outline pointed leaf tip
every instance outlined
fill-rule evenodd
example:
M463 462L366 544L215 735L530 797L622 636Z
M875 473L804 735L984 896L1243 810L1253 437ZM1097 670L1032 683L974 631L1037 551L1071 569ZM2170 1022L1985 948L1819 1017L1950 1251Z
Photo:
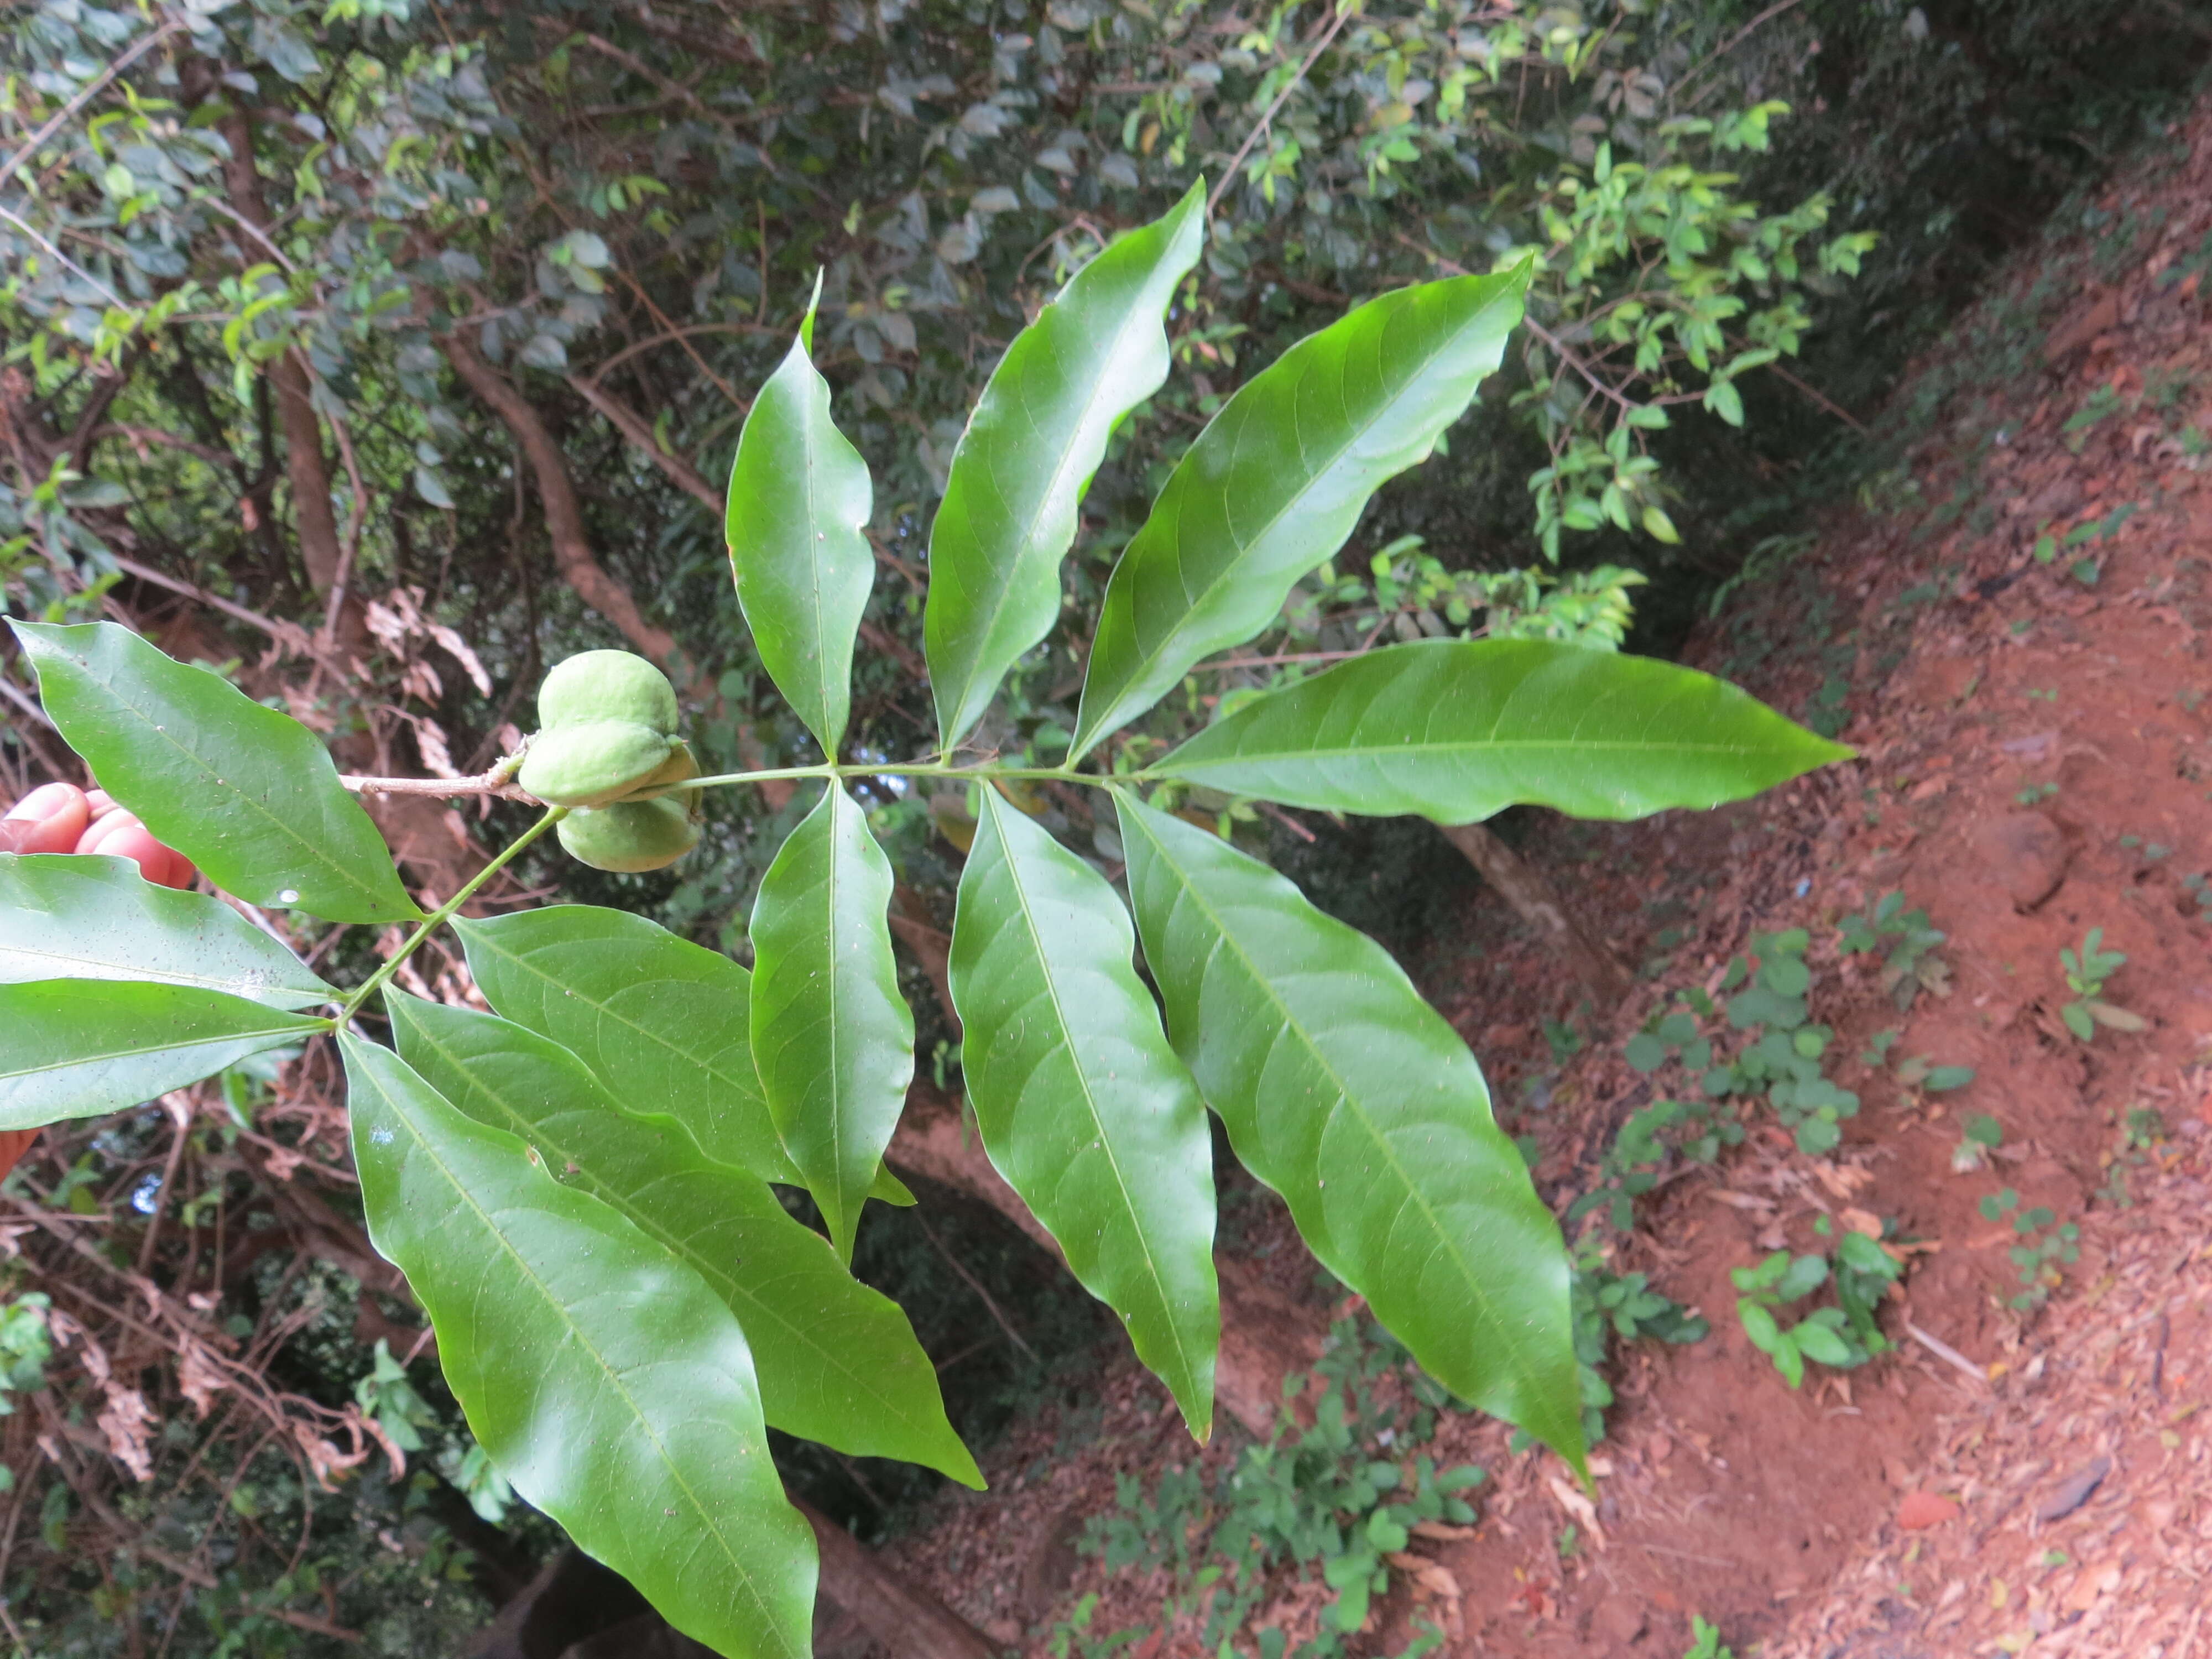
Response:
M951 462L945 495L932 527L925 641L944 747L955 746L986 710L1006 671L1050 631L1060 611L1060 566L1078 531L1078 507L1119 421L1164 382L1170 360L1163 318L1183 276L1194 265L1203 240L1204 196L1195 185L1164 217L1117 238L1080 270L1012 343L993 373Z

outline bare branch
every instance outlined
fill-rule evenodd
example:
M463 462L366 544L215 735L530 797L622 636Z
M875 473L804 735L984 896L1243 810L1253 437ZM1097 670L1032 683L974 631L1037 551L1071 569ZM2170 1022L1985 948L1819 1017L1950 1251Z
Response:
M586 379L573 375L568 377L570 386L616 428L631 446L646 454L677 486L707 507L718 518L724 509L723 495L684 459L663 448L651 426L635 411Z

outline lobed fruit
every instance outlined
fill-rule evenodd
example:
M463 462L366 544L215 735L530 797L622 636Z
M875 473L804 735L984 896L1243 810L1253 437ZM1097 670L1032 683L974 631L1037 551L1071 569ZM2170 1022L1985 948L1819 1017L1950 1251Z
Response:
M573 808L599 808L631 798L641 789L662 789L698 773L687 746L676 736L679 714L674 690L662 672L645 659L623 651L594 650L565 659L547 675L538 698L541 725L517 776L522 787L544 802Z
M638 872L662 868L684 856L700 839L700 830L693 813L697 791L681 790L647 799L617 802L599 808L573 811L556 827L562 846L575 858L593 868L617 872Z
M551 668L541 685L538 701L541 729L609 720L630 721L672 737L678 729L679 713L675 690L661 670L642 657L622 650L598 649L574 654Z

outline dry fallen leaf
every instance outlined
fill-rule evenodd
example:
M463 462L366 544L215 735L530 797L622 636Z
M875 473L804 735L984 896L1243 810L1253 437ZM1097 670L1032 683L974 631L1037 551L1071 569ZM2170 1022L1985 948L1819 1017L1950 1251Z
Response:
M1897 1514L1897 1523L1901 1530L1911 1531L1924 1530L1955 1518L1960 1512L1957 1504L1940 1495L1923 1490L1917 1490L1907 1493L1900 1502Z
M1549 1488L1560 1504L1589 1535L1597 1548L1602 1551L1607 1547L1607 1540L1591 1500L1566 1480L1555 1474L1546 1477Z
M1419 1521L1413 1523L1408 1529L1413 1536L1435 1541L1458 1541L1475 1536L1479 1528L1472 1526L1457 1526L1432 1521Z

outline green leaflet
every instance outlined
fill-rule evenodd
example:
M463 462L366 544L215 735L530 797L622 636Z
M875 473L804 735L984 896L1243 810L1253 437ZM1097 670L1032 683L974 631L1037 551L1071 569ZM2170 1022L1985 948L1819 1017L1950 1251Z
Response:
M472 974L495 1011L568 1048L618 1098L643 1101L681 1123L708 1158L770 1181L800 1185L802 1178L779 1139L755 1069L749 1033L751 975L727 957L680 939L647 918L597 906L559 905L485 920L454 919Z
M1215 1212L1210 1131L1192 1077L1167 1043L1154 1000L1133 969L1134 933L1122 903L1103 878L987 787L976 835L961 879L950 960L951 992L964 1028L963 1071L990 1159L1061 1245L1075 1276L1121 1316L1142 1360L1170 1385L1194 1436L1203 1443L1210 1432L1219 1316L1212 1249Z
M860 1213L897 1121L914 1070L912 1014L900 994L886 917L894 880L888 861L869 831L864 811L835 782L813 811L791 833L762 880L750 926L755 959L750 1010L756 1063L772 1119L820 1208L841 1258L849 1261Z
M107 979L64 979L0 985L0 1130L21 1129L128 1109L214 1073L243 1059L332 1028L331 1020L300 1016L201 987Z
M1449 825L1477 821L1515 804L1540 804L1583 818L1627 819L1674 807L1707 807L1744 798L1853 752L1802 729L1728 683L1671 664L1547 641L1424 641L1386 647L1247 703L1160 761L1154 770L1229 792L1319 809L1376 814L1419 813Z
M621 1097L647 1099L684 1125L708 1158L780 1183L804 1184L769 1115L749 1041L750 975L727 957L681 939L646 918L597 906L558 905L483 921L453 917L474 977L495 1012L571 1050L605 1087ZM914 1198L887 1169L878 1169L870 1195L896 1205L911 1205Z
M479 1121L522 1138L558 1180L600 1199L698 1275L737 1318L752 1349L767 1422L849 1455L900 1458L931 1466L977 1489L984 1481L946 1419L934 1370L898 1305L851 1278L823 1237L793 1218L760 1179L709 1163L674 1119L632 1105L659 1106L662 1097L649 1086L611 1094L575 1055L547 1037L503 1019L390 993L386 997L403 1060L453 1106Z
M357 802L346 792L322 743L297 720L259 704L213 673L178 662L117 623L52 625L11 623L39 674L42 699L66 742L89 763L102 788L140 817L155 836L185 854L220 887L264 907L296 907L331 921L382 924L422 915L402 887L382 837Z
M1070 762L1155 702L1205 655L1250 637L1276 614L1296 581L1340 549L1377 486L1427 456L1437 438L1464 410L1480 380L1498 367L1510 328L1520 320L1528 270L1451 278L1387 293L1295 344L1229 399L1179 463L1110 577L1092 647Z
M104 855L0 854L0 984L69 977L155 981L219 991L282 1010L331 1001L338 995L282 944L218 899L147 883L130 860Z
M1118 421L1164 383L1170 359L1162 318L1178 283L1195 262L1203 239L1205 185L1200 180L1164 217L1117 239L1072 279L1006 351L972 414L949 467L946 487L931 532L925 643L944 747L954 747L986 709L1006 670L1049 632L1060 610L1060 563L1076 535L1079 504Z
M872 512L872 484L866 463L830 419L829 386L811 362L811 305L793 345L778 370L760 389L741 432L728 488L726 532L737 592L763 662L782 694L834 761L847 724L854 641L873 580L873 553L864 531Z
M465 1116L389 1051L342 1032L356 1148L369 1231L379 1251L399 1267L433 1322L444 1372L477 1437L520 1494L558 1522L579 1546L627 1577L676 1627L732 1659L807 1654L816 1567L811 1528L785 1498L767 1443L751 1357L738 1323L693 1272L597 1198L558 1184L520 1139Z
M1519 1152L1493 1122L1481 1073L1464 1045L1378 945L1313 908L1287 880L1205 831L1123 796L1119 811L1131 892L1147 962L1164 996L1170 1033L1248 1170L1282 1195L1316 1256L1358 1293L1434 1377L1464 1399L1528 1431L1580 1468L1584 1455L1571 1330L1568 1263L1557 1224L1535 1194Z

